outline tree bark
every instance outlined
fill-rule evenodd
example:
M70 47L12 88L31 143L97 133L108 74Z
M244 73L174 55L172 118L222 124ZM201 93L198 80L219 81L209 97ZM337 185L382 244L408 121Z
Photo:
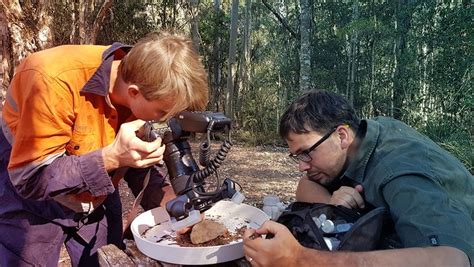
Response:
M238 9L239 1L237 0L232 0L231 15L231 25L229 43L229 47L228 70L227 83L226 106L226 114L232 119L234 119L234 112L233 108L234 96L234 78L235 68L237 40L238 13Z
M0 12L0 106L4 102L6 90L8 86L8 82L10 79L9 66L9 62L11 62L11 56L9 44L10 44L8 32L7 21L4 12Z
M310 38L312 30L311 29L312 25L311 20L311 9L310 0L300 0L300 52L299 50L300 58L300 78L299 83L300 87L300 91L306 91L310 89L311 85L311 51Z
M212 51L212 56L209 65L209 69L212 71L209 71L211 88L210 97L210 105L213 106L216 111L220 111L220 103L219 99L221 88L221 83L222 71L220 61L221 63L221 38L219 34L214 34L213 46ZM221 4L220 0L214 0L214 12L220 16L222 11L221 8ZM218 28L220 25L217 25Z
M93 21L92 26L91 34L87 35L85 39L87 44L96 44L96 40L100 30L101 30L106 18L110 14L113 4L113 0L104 0L98 12ZM91 5L91 8L93 8L93 5Z
M200 51L200 45L201 39L199 29L199 0L189 0L189 11L191 18L190 17L191 23L190 22L191 30L191 35L193 42L194 47L196 51Z
M369 99L369 108L367 117L378 116L377 112L374 105L374 97L376 77L376 45L375 45L377 37L378 27L377 14L375 8L375 1L373 0L371 2L371 13L372 17L373 29L369 42L370 58L371 69L370 70L370 76Z
M262 2L265 6L268 9L272 12L277 19L284 27L290 34L293 38L299 38L299 37L298 33L294 31L280 13L271 6L266 0L262 0Z
M397 2L396 15L396 37L394 45L394 58L395 66L393 78L393 86L392 109L392 116L396 119L402 119L403 113L403 103L407 86L407 63L405 58L406 52L406 41L410 25L410 16L408 11L409 7L407 7L407 0L400 0Z
M4 94L6 87L14 73L14 67L18 65L22 59L32 53L52 46L52 38L50 26L51 18L47 12L47 5L45 0L39 0L33 3L29 1L24 1L21 5L19 0L3 0L0 4L0 19L2 23L0 24L1 40L1 57L2 95Z
M102 0L99 10L96 10L94 0L80 0L71 2L72 10L71 19L72 25L71 23L70 44L96 44L96 39L101 29L106 17L109 15L113 4L113 0ZM92 24L92 27L88 26Z
M240 118L240 113L242 105L241 102L242 96L247 93L250 89L250 74L251 62L250 58L251 48L251 28L252 6L252 0L245 0L245 18L244 27L242 53L241 60L239 66L239 77L240 75L238 91L236 95L235 112L237 123L241 124Z
M348 68L347 78L346 95L350 103L354 103L355 83L355 78L357 66L357 49L358 37L357 30L352 29L351 34L348 38L349 39L348 50ZM352 22L356 22L358 20L359 14L358 4L358 0L354 0L352 8Z

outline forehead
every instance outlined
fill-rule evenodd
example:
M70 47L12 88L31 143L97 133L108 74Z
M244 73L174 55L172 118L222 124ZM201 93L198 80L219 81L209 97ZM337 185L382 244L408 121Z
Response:
M300 134L290 131L286 139L290 152L295 153L299 152L303 150L307 149L312 146L315 142L321 138L321 135L314 131L311 131L307 133L302 133Z
M170 118L173 114L169 114L174 110L175 105L174 101L169 100L165 99L147 100L145 98L145 102L141 104L143 104L143 108L145 108L156 113L159 113L161 118L159 119L161 120L165 120Z

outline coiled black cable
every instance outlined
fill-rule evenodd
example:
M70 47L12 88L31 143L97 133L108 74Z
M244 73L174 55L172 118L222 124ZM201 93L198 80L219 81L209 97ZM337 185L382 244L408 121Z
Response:
M230 150L233 145L233 144L230 140L226 140L222 143L221 147L215 157L210 161L208 163L206 167L196 172L191 175L189 181L199 184L203 182L205 178L209 177L212 174L217 170L225 159Z
M199 161L200 165L204 167L208 166L209 162L210 154L210 147L211 147L209 142L203 141L205 142L201 143L199 153Z

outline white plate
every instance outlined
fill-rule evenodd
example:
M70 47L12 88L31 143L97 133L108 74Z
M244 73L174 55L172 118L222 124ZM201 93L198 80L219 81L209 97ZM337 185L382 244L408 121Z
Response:
M139 215L131 224L131 229L138 249L147 256L160 261L174 264L195 265L213 264L230 261L244 257L242 239L237 240L225 245L202 247L182 247L170 240L162 237L166 235L175 235L175 232L171 230L169 216L165 209L161 208L155 208ZM270 219L268 215L258 208L245 204L236 204L230 201L223 200L216 203L212 208L205 212L206 218L211 218L222 223L232 232L243 226L250 228L257 228L266 221Z

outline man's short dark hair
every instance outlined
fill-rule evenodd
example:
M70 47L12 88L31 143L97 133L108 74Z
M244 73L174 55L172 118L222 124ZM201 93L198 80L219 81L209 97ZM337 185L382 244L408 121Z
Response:
M280 119L279 134L284 140L291 131L297 134L307 133L311 131L315 131L322 134L328 132L334 127L345 124L347 124L355 131L357 131L360 120L356 114L351 104L343 97L337 94L331 92L320 90L313 90L303 94L290 105Z

